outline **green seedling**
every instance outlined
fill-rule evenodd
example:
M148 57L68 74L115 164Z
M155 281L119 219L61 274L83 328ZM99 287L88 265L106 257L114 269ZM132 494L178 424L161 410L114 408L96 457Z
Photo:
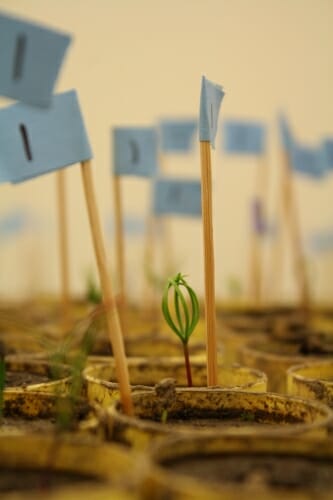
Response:
M188 284L183 274L179 273L172 278L168 279L167 285L165 287L162 299L162 309L163 315L167 323L176 334L182 342L185 362L186 371L188 386L192 387L192 380L191 369L188 346L189 339L195 328L199 320L200 312L198 299L195 292ZM173 319L170 311L169 302L169 294L170 290L173 290L173 302L175 319ZM187 292L187 297L184 296L183 290ZM189 308L188 300L191 303Z
M90 271L87 275L86 282L86 297L87 301L92 303L95 304L100 304L102 301L102 295L101 290L100 290L92 273Z

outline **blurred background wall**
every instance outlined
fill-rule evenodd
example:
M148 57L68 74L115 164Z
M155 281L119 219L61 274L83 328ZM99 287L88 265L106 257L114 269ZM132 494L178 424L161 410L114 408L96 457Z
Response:
M333 4L330 0L5 0L0 0L0 9L72 33L74 40L68 52L56 89L62 91L76 87L94 153L94 173L100 213L105 229L110 268L115 276L114 242L108 228L113 212L113 204L110 171L111 159L110 126L153 124L163 117L189 117L198 116L201 74L223 85L226 92L221 111L221 119L228 117L264 120L268 125L269 212L273 216L276 209L279 180L279 143L276 121L278 111L285 112L296 135L302 141L315 144L324 136L333 134L333 99L332 30ZM29 228L16 234L2 234L0 241L0 294L4 297L19 297L46 291L55 292L59 289L59 269L55 180L52 174L15 186L1 185L0 216L14 210L22 210L29 215ZM221 150L221 129L213 157L214 181L214 214L217 296L227 298L232 292L230 282L238 281L245 296L248 284L249 250L249 205L254 186L256 158L227 156ZM74 294L84 290L86 271L95 267L79 168L75 166L67 170L69 207L71 286ZM315 231L333 227L332 214L333 175L319 182L296 176L295 184L304 240ZM203 288L201 226L198 220L173 219L170 223L173 266L189 275L191 283L202 292ZM333 251L307 254L313 292L317 299L330 299L333 294ZM132 297L139 298L143 290L143 238L139 235L127 237L126 257ZM149 208L150 184L145 180L123 179L125 213L145 217ZM295 289L287 240L284 271L279 284L271 281L270 254L274 240L267 242L265 250L265 268L269 292L277 298L294 298ZM199 151L198 147L189 156L164 158L163 167L170 174L193 177L200 175ZM9 99L0 99L0 106L8 105Z

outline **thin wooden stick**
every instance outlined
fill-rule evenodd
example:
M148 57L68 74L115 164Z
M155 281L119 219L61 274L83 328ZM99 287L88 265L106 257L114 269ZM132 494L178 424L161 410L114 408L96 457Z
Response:
M253 298L256 305L260 305L262 297L263 260L263 236L254 229L255 221L253 221L252 231L251 246L250 271L250 296ZM255 187L254 191L255 193L255 199L258 200L260 213L259 216L262 214L264 218L266 213L268 178L267 165L264 154L259 156L256 172ZM255 214L251 215L254 219Z
M113 180L114 205L115 225L116 258L116 262L119 284L118 282L119 290L119 312L120 320L123 332L127 331L126 326L127 297L126 286L125 255L124 233L123 228L123 216L120 181L121 182L120 176L114 175Z
M65 177L66 173L63 169L56 171L57 187L58 209L59 242L60 265L61 287L61 299L63 314L64 325L67 325L69 318L69 273L68 240L67 206L65 188L66 190Z
M206 332L207 354L207 386L213 386L218 384L217 355L216 320L215 297L215 277L214 254L213 228L212 219L212 184L211 165L210 142L206 141L200 141L201 169L202 199L203 238L204 254L205 286L205 314Z
M285 216L289 226L290 235L293 254L293 260L296 279L298 284L300 305L304 311L308 311L310 304L310 296L309 285L307 275L305 259L302 247L301 233L300 228L299 217L294 192L292 175L289 154L284 150L283 157L283 187L285 196L285 200L284 204L285 208Z
M106 315L108 330L116 365L116 374L119 385L121 400L124 412L129 415L133 415L133 408L130 389L128 369L127 365L121 328L116 305L112 290L111 283L107 270L106 257L96 202L94 193L91 164L90 159L81 163L81 170L84 189L90 225L95 253L103 295L104 304L106 308Z

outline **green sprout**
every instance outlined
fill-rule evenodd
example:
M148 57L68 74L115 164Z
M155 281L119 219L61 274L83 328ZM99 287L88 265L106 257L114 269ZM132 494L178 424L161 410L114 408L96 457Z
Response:
M199 303L196 294L186 281L184 275L178 273L172 278L168 279L167 284L165 287L162 298L162 309L163 315L167 323L176 334L182 342L185 362L186 371L188 386L192 387L192 381L191 370L188 347L188 341L196 326L199 320L200 313L199 310ZM173 300L175 319L172 318L169 306L169 293L170 289L173 289L174 295ZM185 289L187 293L187 300L185 297L182 289ZM189 308L188 299L189 299L191 307Z
M98 286L92 273L90 272L89 272L86 277L86 297L87 301L92 303L95 304L100 304L102 301L102 295L101 291Z

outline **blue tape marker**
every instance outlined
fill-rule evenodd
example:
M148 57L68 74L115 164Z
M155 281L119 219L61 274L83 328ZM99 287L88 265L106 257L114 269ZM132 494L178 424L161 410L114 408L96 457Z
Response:
M0 95L16 99L31 105L46 107L51 104L53 91L65 53L72 38L68 35L45 27L41 25L29 22L0 13Z
M197 120L163 120L160 122L161 142L161 150L166 153L184 153L189 152L193 148L194 142L194 137L197 127Z
M308 245L310 250L314 252L319 252L317 253L323 252L332 251L333 247L333 231L332 227L327 229L312 233L308 239Z
M248 122L233 120L228 120L223 123L223 133L222 137L224 150L230 154L242 154L259 155L265 152L266 129L262 124L254 122Z
M315 179L322 179L327 172L327 167L324 154L322 148L316 148L297 144L294 144L291 151L291 157L292 167L294 171L304 174Z
M132 215L126 215L123 220L123 230L126 235L131 236L136 236L143 235L146 230L146 224L144 219L134 214ZM113 237L115 230L113 217L107 220L107 230Z
M200 103L199 132L199 137L200 141L209 141L214 149L215 146L215 140L217 132L219 114L221 103L225 94L222 86L212 83L203 76L202 79Z
M324 159L326 163L327 169L333 169L333 139L325 139L322 144Z
M21 209L15 209L3 215L0 215L0 239L5 240L9 238L17 235L21 233L27 229L30 224L32 228L32 222L26 211Z
M74 90L65 93L54 95L51 108L36 108L21 103L0 109L0 182L8 182L17 183L91 158L92 154L81 114L76 92Z
M159 179L154 183L153 202L153 210L156 215L172 215L198 217L201 217L201 185L200 181L196 180Z
M157 171L158 164L157 147L157 134L154 128L150 127L128 127L124 128L117 128L113 129L113 170L116 175L130 175L142 177L152 177Z

